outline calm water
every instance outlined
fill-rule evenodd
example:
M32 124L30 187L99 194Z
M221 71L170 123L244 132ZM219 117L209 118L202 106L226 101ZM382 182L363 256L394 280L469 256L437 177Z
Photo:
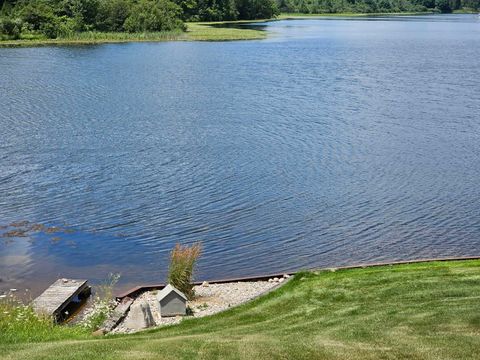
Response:
M480 255L480 21L473 15L419 17L281 21L264 24L269 40L244 42L185 42L122 44L94 46L0 49L0 225L4 226L0 240L0 289L30 286L35 293L60 276L102 280L110 272L121 272L124 288L133 284L164 281L169 251L176 242L203 241L205 251L199 267L199 278L217 278L365 262L430 257ZM46 230L6 236L34 224L49 226Z

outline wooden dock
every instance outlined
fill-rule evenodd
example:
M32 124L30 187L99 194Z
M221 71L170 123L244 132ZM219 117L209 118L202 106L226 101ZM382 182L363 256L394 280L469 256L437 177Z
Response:
M59 321L65 316L62 312L71 302L76 300L77 298L90 293L90 288L87 283L87 280L62 279L58 279L31 303L36 312L53 317L54 321Z

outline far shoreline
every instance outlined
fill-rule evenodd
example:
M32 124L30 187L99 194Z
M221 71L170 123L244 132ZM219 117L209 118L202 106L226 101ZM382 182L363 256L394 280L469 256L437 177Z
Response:
M45 39L38 39L30 40L26 39L14 40L0 40L0 48L27 47L60 46L75 46L143 42L189 41L228 41L251 40L262 40L267 38L267 33L263 30L235 28L221 25L244 24L273 21L318 18L364 17L387 16L410 16L433 15L437 12L398 12L396 13L325 13L315 14L293 13L281 13L278 17L269 19L228 21L210 22L194 22L186 23L187 27L187 32L130 33L110 33L90 32L80 33L71 38ZM453 12L458 13L467 14L467 12Z

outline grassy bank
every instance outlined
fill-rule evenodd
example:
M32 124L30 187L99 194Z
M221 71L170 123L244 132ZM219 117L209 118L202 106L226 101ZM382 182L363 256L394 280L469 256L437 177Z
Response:
M358 17L381 16L409 16L428 15L435 14L432 12L402 12L398 13L318 13L314 14L308 13L283 13L278 16L278 19L297 19L317 17L333 17L331 18L340 17Z
M30 342L24 337L14 338L0 335L0 351L3 359L85 359L89 358L116 359L268 359L288 358L305 359L476 359L480 348L480 261L439 262L300 274L282 288L250 303L212 317L188 320L179 325L132 335L91 338L86 334L67 329L60 333L46 333Z
M249 40L262 39L266 38L267 34L265 31L250 29L227 27L230 24L236 24L258 22L260 21L234 21L230 22L215 22L193 23L187 23L187 30L185 40L202 41L222 41L245 40ZM220 25L228 25L224 27Z
M479 12L473 9L463 8L465 9L461 9L455 10L451 13L456 14L478 14Z
M61 45L81 45L111 43L136 42L188 41L222 41L245 40L264 39L266 36L266 32L258 30L233 28L229 27L221 27L222 24L237 23L243 23L244 21L237 22L188 23L186 32L177 31L171 32L135 33L118 33L90 32L78 33L69 37L54 39L49 39L32 36L16 40L0 40L0 47L42 46Z

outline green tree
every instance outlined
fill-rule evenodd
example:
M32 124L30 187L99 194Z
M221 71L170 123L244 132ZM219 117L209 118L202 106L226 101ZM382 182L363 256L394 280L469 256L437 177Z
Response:
M5 35L10 38L15 39L21 38L20 37L23 23L21 19L17 18L13 19L4 17L6 18L0 18L0 35Z
M181 8L173 2L166 0L140 0L137 4L132 7L131 13L125 22L124 27L126 31L131 32L169 31L176 30L185 30L185 26L180 18L181 14Z
M452 10L450 6L449 0L436 0L435 2L436 8L442 12L443 13L450 13Z
M120 32L125 30L124 27L125 20L127 19L130 14L131 8L131 3L127 0L104 0L99 3L98 10L95 21L97 30L104 31Z
M183 20L188 21L188 20L193 21L198 20L198 4L197 0L175 0L174 2L181 8L182 12L182 16L181 16Z

